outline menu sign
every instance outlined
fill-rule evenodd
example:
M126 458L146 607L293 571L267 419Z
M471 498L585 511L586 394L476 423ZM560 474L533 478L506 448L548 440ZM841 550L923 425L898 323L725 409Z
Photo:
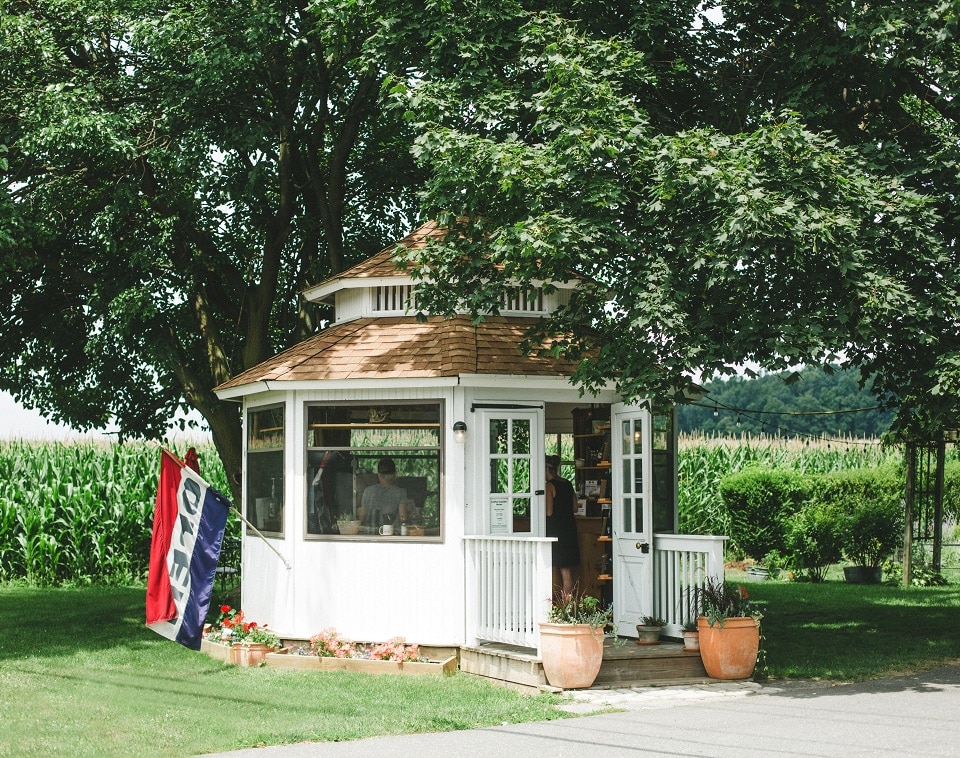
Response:
M511 533L511 521L510 514L509 499L505 497L490 497L490 534L507 534Z

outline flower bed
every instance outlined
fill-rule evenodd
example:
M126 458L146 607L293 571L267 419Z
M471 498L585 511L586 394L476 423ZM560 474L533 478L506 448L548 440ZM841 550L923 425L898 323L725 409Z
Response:
M244 663L236 650L244 644L240 640L249 639L252 633L266 632L266 627L242 623L242 614L224 605L217 624L210 627L201 644L201 651L225 662L243 665L264 665L276 668L357 672L387 674L451 674L457 669L457 658L453 655L439 661L423 659L418 645L406 643L403 638L397 637L383 643L373 644L356 643L344 637L332 628L323 630L303 645L285 647L275 652L266 652L254 663Z
M273 668L331 671L350 671L377 674L438 675L444 674L449 675L457 670L457 656L451 656L441 661L418 660L414 661L402 661L354 658L320 657L313 655L300 655L297 648L287 647L266 656L266 666Z

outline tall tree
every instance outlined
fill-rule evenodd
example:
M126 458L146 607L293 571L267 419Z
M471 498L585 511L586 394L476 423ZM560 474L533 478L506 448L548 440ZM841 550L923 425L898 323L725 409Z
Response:
M420 29L400 2L354 3L265 0L166 2L150 0L3 0L0 5L0 139L10 150L0 168L0 261L4 275L0 288L0 387L52 417L83 429L115 424L123 435L160 435L177 407L196 408L207 422L236 490L241 450L237 406L217 400L212 387L315 329L322 314L304 309L297 292L396 237L406 226L420 178L408 152L413 135L400 116L385 109L382 88L386 75L416 69Z
M629 32L618 39L593 39L556 17L540 16L527 25L517 54L524 68L492 84L439 82L414 89L409 101L427 133L418 140L418 156L430 170L426 208L457 232L415 264L419 275L444 283L420 301L433 310L496 310L503 288L578 274L597 284L531 333L531 346L546 332L568 336L557 344L572 356L585 356L577 379L590 387L612 379L630 396L673 396L691 369L708 378L749 362L774 371L799 363L856 365L873 378L876 396L901 404L901 426L950 409L958 375L958 281L951 204L956 180L952 121L944 116L956 94L955 17L936 18L933 3L915 3L924 23L921 34L908 30L905 13L887 29L889 3L854 9L847 3L724 2L724 21L714 25L690 9L683 31L700 40L697 50L665 67L647 39ZM672 91L679 76L696 95L685 109L664 109L658 91ZM861 75L860 104L833 77ZM914 86L887 86L894 71ZM908 124L917 135L909 143L897 141ZM834 64L818 77L812 73L823 59Z

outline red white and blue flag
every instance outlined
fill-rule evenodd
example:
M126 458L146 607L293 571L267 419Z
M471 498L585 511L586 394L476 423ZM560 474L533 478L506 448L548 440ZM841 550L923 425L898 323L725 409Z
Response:
M231 502L210 486L193 470L166 450L162 450L160 476L155 509L146 601L146 625L163 636L194 650L200 650L203 625L208 611L220 549Z

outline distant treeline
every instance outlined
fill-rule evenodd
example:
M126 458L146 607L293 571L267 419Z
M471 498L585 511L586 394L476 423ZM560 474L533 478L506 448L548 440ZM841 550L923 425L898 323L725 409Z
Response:
M859 388L860 374L856 371L837 371L828 375L818 368L804 368L795 375L765 375L751 379L740 377L714 380L704 385L709 394L693 405L680 406L679 427L682 432L701 432L709 434L763 434L787 436L837 436L878 437L888 430L894 415L892 410L868 410L853 412L857 409L876 407L877 401L868 390Z

